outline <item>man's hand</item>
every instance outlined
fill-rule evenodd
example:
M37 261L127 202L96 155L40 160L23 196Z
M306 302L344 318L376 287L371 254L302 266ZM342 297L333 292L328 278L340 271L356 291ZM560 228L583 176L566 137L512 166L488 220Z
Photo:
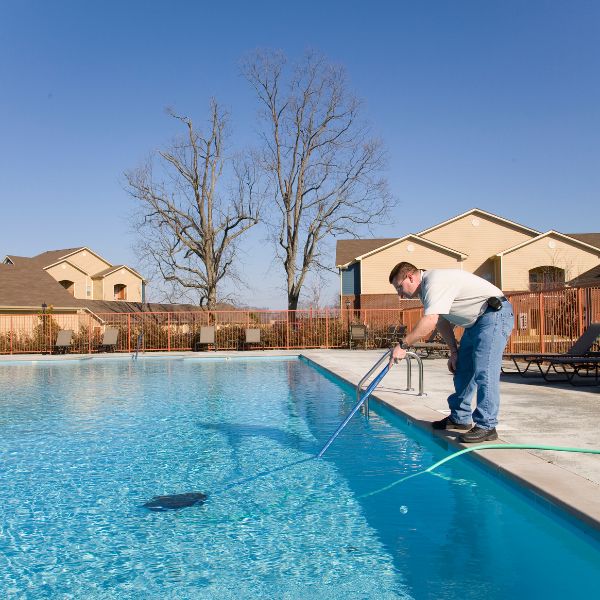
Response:
M456 371L457 362L458 356L457 352L451 352L450 356L448 360L448 368L450 372L454 374Z
M389 363L390 368L393 364L397 364L401 360L405 358L407 350L402 349L401 344L397 344L393 349Z

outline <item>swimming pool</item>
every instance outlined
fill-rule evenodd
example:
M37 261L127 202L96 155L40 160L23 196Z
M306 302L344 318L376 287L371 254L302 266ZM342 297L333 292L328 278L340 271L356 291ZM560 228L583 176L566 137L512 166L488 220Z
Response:
M516 494L510 486L460 458L441 467L438 476L417 477L378 495L360 496L440 460L447 451L384 408L373 405L370 422L355 417L321 460L311 460L354 402L353 392L299 360L142 360L113 359L0 366L2 486L0 494L0 596L38 598L483 598L582 597L600 582L600 547L565 520ZM141 506L154 496L194 491L208 493L206 503L177 511L153 512Z

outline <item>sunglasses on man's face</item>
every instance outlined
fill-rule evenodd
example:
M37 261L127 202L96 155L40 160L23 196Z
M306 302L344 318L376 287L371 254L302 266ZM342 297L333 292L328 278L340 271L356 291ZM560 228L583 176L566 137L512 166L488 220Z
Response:
M393 284L395 286L394 287L399 294L402 293L403 293L403 289L402 285L406 279L407 279L408 275L400 281Z

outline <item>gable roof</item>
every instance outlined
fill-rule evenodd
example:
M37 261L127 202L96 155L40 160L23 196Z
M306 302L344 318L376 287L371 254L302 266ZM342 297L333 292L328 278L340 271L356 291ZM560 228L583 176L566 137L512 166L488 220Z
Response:
M439 249L443 250L449 253L453 254L462 258L466 258L468 255L458 250L450 248L433 241L426 238L422 238L414 234L409 234L396 239L387 244L373 250L355 258L357 260L361 259L386 249L403 241L410 239L412 239L419 243Z
M133 269L125 265L114 265L95 274L90 277L93 279L99 279L104 277L119 270L125 269L129 271L136 276L143 280L145 279L138 273Z
M548 236L553 235L575 244L576 245L585 247L587 249L595 251L600 254L600 248L591 245L587 243L562 233L552 230L550 230L535 237L520 243L514 246L496 254L496 256L500 257L512 252Z
M414 234L408 234L402 237L382 239L354 240L339 240L337 245L336 262L336 267L341 268L346 267L355 261L360 260L378 252L382 251L400 242L412 239L419 243L436 248L463 258L469 256L460 251L440 244L426 238L422 238ZM363 244L351 243L353 242L364 242ZM340 263L340 257L346 262ZM362 253L356 255L357 251Z
M477 214L497 220L532 234L539 235L541 232L504 218L478 208L474 208L448 220L433 226L425 230L418 232L417 235L421 236L431 232L441 227L451 223L468 215Z
M388 244L399 238L378 238L374 239L360 239L338 240L336 244L336 267L345 266L353 261L357 257L365 254L373 250Z
M600 248L600 233L568 233L567 236L578 240L588 244L595 247Z
M68 258L78 252L85 250L97 257L105 263L110 264L87 247L71 248L47 251L32 257L19 257L12 255L7 255L10 264L0 264L0 307L31 309L31 313L39 311L43 303L62 309L81 309L87 307L90 301L86 299L76 299L45 270L58 264L65 263L87 275L83 270L72 263ZM133 273L144 281L143 277L126 265L120 265L109 267L100 273L106 274L124 268ZM108 300L108 305L104 308L108 312L113 312L114 308L110 309L112 303Z
M60 260L55 263L45 267L43 267L43 270L46 271L51 268L57 266L61 264L66 264L85 275L87 275L86 271L85 271L80 267L74 264L68 260L66 259L62 259L64 260Z

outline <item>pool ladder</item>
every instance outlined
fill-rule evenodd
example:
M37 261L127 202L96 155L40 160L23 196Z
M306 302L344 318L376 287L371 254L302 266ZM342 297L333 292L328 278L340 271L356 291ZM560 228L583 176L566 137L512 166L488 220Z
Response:
M390 349L382 356L378 360L356 386L356 393L357 401L353 408L326 443L317 455L318 458L322 457L325 452L345 427L357 411L364 405L364 415L368 420L369 414L369 407L368 403L370 395L389 371L389 361L392 350ZM405 359L407 366L407 386L406 390L412 390L412 370L411 359L416 359L419 366L419 396L424 395L423 376L423 367L422 360L415 352L407 352ZM388 363L369 385L361 398L361 393L362 387L372 374L385 360Z
M418 396L425 396L424 387L424 380L423 363L421 357L412 351L407 351L405 359L407 371L406 372L407 375L405 391L411 391L415 388L412 387L412 359L416 360L419 368L419 384L418 382L419 391ZM364 384L384 360L389 360L391 349L380 358L358 383L356 387L356 397L358 403L362 388ZM369 416L369 394L364 399L363 414L368 420Z
M132 360L137 360L138 358L139 351L143 340L143 333L139 333L137 340L136 347L134 354L132 356Z

